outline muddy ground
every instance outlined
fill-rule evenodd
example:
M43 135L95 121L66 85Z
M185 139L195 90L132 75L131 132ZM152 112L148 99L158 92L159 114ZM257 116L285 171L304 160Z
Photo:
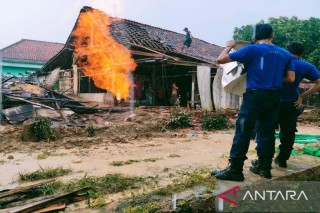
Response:
M55 140L46 142L22 141L23 125L0 125L1 136L0 147L0 190L16 188L21 185L18 181L19 173L35 171L40 168L62 166L72 169L72 174L56 178L64 182L86 176L102 176L112 173L120 173L125 175L157 178L160 185L169 184L177 175L180 170L194 170L201 167L212 169L220 169L226 166L234 132L234 128L216 131L203 131L200 127L200 121L201 111L193 112L192 127L173 130L166 129L166 125L173 110L169 108L138 108L134 112L127 110L115 113L106 112L94 114L77 116L88 125L93 125L95 129L95 136L88 137L87 128L59 126L55 126ZM287 168L277 168L272 170L274 178L290 173L315 166L320 164L320 158L308 155L292 156ZM299 133L308 134L320 134L320 122L316 119L300 119L298 126ZM250 160L256 157L254 140L252 140L248 154L249 160L245 162L245 167L244 171L247 183L265 180L249 172ZM108 195L105 199L109 209L115 207L118 200L129 196L124 193L119 193L112 195ZM233 112L221 113L227 116L230 123L234 124L237 115ZM136 161L131 164L119 166L114 162ZM296 144L295 149L299 151L303 147ZM22 185L32 184L27 182Z

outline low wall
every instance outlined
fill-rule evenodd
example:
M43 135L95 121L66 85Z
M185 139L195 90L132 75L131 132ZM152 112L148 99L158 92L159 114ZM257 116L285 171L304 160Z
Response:
M79 93L78 96L80 98L84 101L89 101L101 103L113 105L114 103L114 98L112 93Z

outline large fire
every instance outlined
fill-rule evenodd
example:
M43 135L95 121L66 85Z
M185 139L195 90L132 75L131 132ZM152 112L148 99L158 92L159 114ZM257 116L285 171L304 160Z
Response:
M108 90L119 98L126 98L129 96L130 82L129 74L134 71L137 66L132 58L129 50L121 44L113 39L110 33L109 26L112 22L112 18L100 10L93 9L86 12L82 12L79 17L77 25L72 35L76 38L73 44L75 49L74 52L78 59L77 63L82 69L85 75L92 78L96 87Z

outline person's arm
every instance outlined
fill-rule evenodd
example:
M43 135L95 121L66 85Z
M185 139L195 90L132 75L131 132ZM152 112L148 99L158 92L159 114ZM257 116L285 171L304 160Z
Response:
M293 83L295 79L295 71L289 70L288 70L285 75L283 79L284 82L289 83Z
M295 67L293 61L293 57L291 57L287 65L286 66L285 70L286 70L285 74L283 78L283 82L288 83L293 83L295 80Z
M304 98L320 90L320 78L319 78L313 82L316 84L308 90L303 93L300 95L299 95L298 99L295 103L295 106L298 107L301 105Z
M230 62L232 62L231 57L230 59L229 53L234 46L235 45L235 41L233 40L231 40L226 43L226 46L222 53L220 54L216 60L217 63L220 64L224 64Z

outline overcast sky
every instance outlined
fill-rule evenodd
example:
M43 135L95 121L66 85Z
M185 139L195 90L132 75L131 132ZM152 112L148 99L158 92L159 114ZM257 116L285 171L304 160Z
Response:
M320 0L205 0L1 0L0 25L0 49L12 44L22 39L29 39L46 41L64 43L69 35L79 14L80 9L84 6L91 6L102 10L110 15L128 19L142 23L181 33L184 27L188 27L194 36L205 41L222 46L224 46L226 41L232 38L234 28L249 24L254 24L262 20L266 20L270 17L275 17L284 16L289 17L296 16L300 19L307 19L311 17L315 17L320 18Z

